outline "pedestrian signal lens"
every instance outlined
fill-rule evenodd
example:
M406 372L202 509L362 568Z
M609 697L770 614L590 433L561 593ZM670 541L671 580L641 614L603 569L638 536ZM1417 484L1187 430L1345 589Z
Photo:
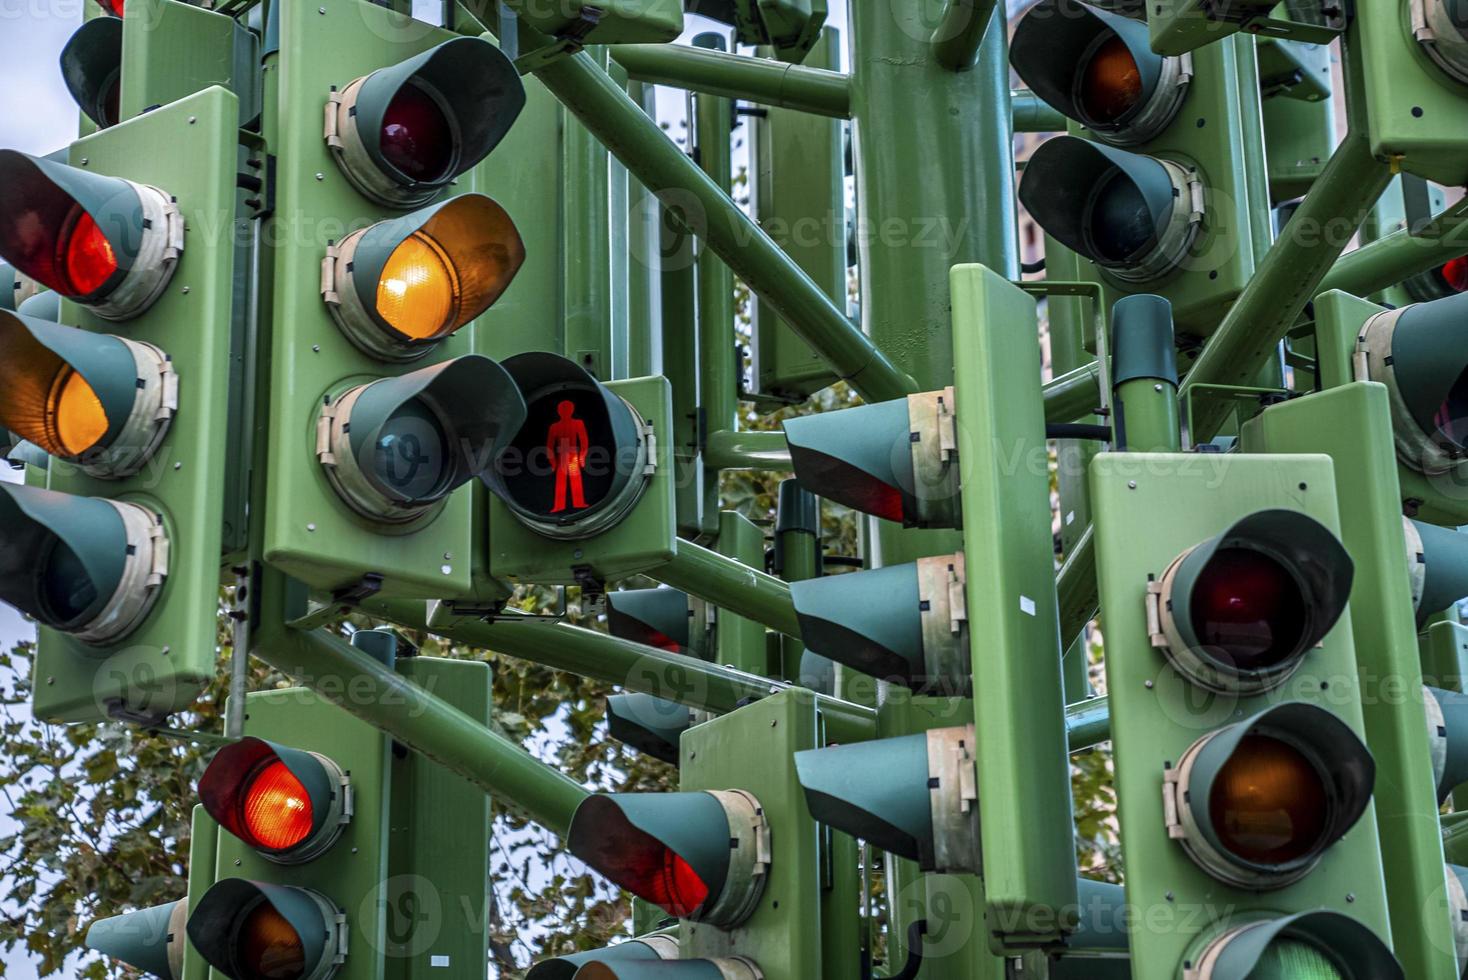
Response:
M511 446L531 462L530 470L538 478L515 483L516 498L526 509L538 515L552 517L586 509L600 503L610 492L614 471L611 464L615 444L610 422L598 392L550 392L527 404L527 423Z

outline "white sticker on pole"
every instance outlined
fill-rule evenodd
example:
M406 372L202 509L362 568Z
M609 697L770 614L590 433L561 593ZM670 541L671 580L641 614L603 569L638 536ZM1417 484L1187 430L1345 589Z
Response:
M1023 613L1032 616L1036 616L1036 604L1034 600L1028 596L1020 595L1020 607Z

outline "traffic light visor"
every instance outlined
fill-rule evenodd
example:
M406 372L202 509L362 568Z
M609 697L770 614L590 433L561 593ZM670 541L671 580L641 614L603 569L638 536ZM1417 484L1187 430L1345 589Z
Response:
M1354 980L1359 977L1374 980L1401 980L1405 973L1386 944L1374 932L1356 920L1336 912L1322 910L1253 922L1228 930L1211 940L1196 959L1198 980L1309 978L1313 980Z
M912 458L908 404L907 399L897 399L830 413L817 413L787 420L783 425L797 479L813 493L846 507L901 524L910 516L907 504L913 497L915 478Z
M84 942L87 947L144 972L166 980L181 980L188 901L181 900L158 906L139 910L93 922L87 931Z
M1306 875L1326 849L1356 824L1370 802L1375 774L1374 760L1358 735L1332 712L1307 703L1287 702L1202 737L1189 748L1167 776L1177 817L1174 835L1203 870L1226 883L1263 890L1283 887Z
M934 867L934 833L929 790L928 738L924 733L795 752L796 772L812 816L818 821L927 868Z
M183 246L183 224L175 204L160 190L114 177L105 176L11 150L0 150L0 256L26 275L110 319L126 319L147 309L167 283Z
M238 879L226 879L213 885L200 899L188 921L187 930L191 942L205 960L231 980L326 980L336 974L345 957L345 917L327 898L311 890Z
M916 563L906 563L789 583L791 595L801 632L801 638L808 649L872 676L913 687L921 686L926 678L919 578Z
M535 964L526 972L525 980L573 980L580 969L590 963L655 962L664 959L676 960L678 953L678 942L675 934L657 933L621 942L612 946L543 960Z
M1281 508L1250 513L1223 532L1179 556L1161 577L1159 611L1168 659L1189 679L1211 690L1251 693L1269 689L1283 682L1338 621L1349 599L1355 565L1336 535L1309 515Z
M478 38L460 36L405 61L351 82L340 95L333 95L333 111L328 113L327 141L346 175L366 196L390 206L411 206L428 201L453 179L483 160L503 139L525 105L524 87L511 61L495 45Z
M1468 345L1463 342L1464 329L1468 326L1468 294L1461 294L1406 307L1400 311L1390 339L1391 364L1398 391L1418 426L1434 440L1461 453L1468 449Z
M87 21L73 34L60 55L61 74L68 90L82 111L100 128L108 128L120 121L119 97L123 23L119 17L96 17Z
M267 857L281 863L300 863L321 853L335 841L344 825L349 784L339 767L325 757L248 736L221 749L210 762L199 782L200 799L207 813L225 829Z
M614 636L677 653L685 652L690 644L690 625L691 607L686 593L670 588L609 591L606 596L609 632Z
M607 720L609 735L643 753L673 765L678 765L681 734L689 728L692 720L689 708L676 702L642 693L610 695L607 700Z
M499 299L525 260L523 241L507 212L492 199L480 194L464 194L405 216L378 223L351 235L329 250L323 269L324 295L330 312L349 339L367 353L383 359L404 360L422 356L436 343L475 319Z

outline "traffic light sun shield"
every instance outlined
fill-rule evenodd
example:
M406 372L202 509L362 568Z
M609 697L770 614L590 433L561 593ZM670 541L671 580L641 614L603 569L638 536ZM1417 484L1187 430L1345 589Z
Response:
M495 45L477 38L462 37L449 40L420 55L351 82L339 93L334 91L326 107L326 141L345 175L361 193L380 204L402 208L426 204L454 179L484 159L506 135L525 104L525 91L513 64Z
M371 357L402 362L424 356L440 341L479 316L499 299L525 260L524 244L511 218L499 204L482 194L465 194L405 216L376 224L351 234L328 250L322 266L322 293L330 314L351 342Z
M484 470L525 422L525 405L512 379L497 362L479 355L468 355L399 376L356 386L326 400L317 419L317 456L329 480L344 502L363 517L387 525L409 525L433 514L451 492Z
M167 432L178 403L178 378L165 354L152 345L124 338L77 329L19 314L0 312L0 385L9 395L0 410L0 426L10 429L54 457L79 463L84 471L101 478L120 478L136 473L153 454Z
M119 104L123 24L119 17L98 17L87 21L76 31L61 52L60 65L63 78L70 94L85 114L100 128L106 129L120 121Z
M1172 562L1157 582L1148 584L1149 620L1157 623L1152 640L1184 677L1208 690L1251 695L1272 689L1285 681L1337 622L1346 607L1355 566L1337 537L1319 522L1299 512L1275 509L1259 511L1235 522L1227 531L1186 551Z
M186 942L187 899L95 921L88 929L84 940L86 947L165 980L181 980Z
M293 749L248 736L219 750L199 781L200 800L211 817L227 831L244 841L266 859L279 864L302 864L325 852L339 837L352 816L351 783L338 765L322 754Z
M186 926L190 941L207 962L231 980L327 980L337 974L347 955L346 917L328 898L312 890L237 879L225 879L212 886L199 900Z
M1133 145L1151 140L1170 124L1183 100L1193 73L1191 56L1165 57L1152 53L1145 24L1075 0L1044 0L1030 9L1016 26L1010 49L1010 63L1033 92L1062 114L1085 125L1098 139L1117 145Z
M25 274L108 320L127 320L140 314L155 301L170 280L184 245L184 223L176 204L168 194L154 187L89 172L11 150L0 150L0 256Z
M1258 920L1238 925L1226 925L1222 931L1207 938L1199 953L1187 957L1195 965L1188 980L1232 980L1236 978L1309 976L1321 978L1403 980L1403 969L1389 948L1370 928L1339 912L1320 910L1279 918Z
M1308 875L1325 851L1356 824L1370 802L1375 776L1374 760L1358 736L1333 713L1311 704L1291 702L1268 709L1244 721L1213 731L1196 741L1164 775L1164 806L1169 833L1201 868L1216 879L1238 887L1263 890L1282 888Z
M1032 156L1021 177L1018 193L1023 204L1050 235L1127 284L1158 280L1183 262L1199 235L1204 214L1202 184L1196 171L1174 160L1135 154L1071 136L1057 136L1043 143Z
M46 625L71 634L86 644L103 644L121 639L143 621L161 591L168 566L168 542L160 517L146 508L129 502L69 495L23 485L0 485L0 526L5 534L0 552L0 598Z
M757 800L741 790L727 791L592 795L575 812L567 838L568 850L614 883L672 915L730 929L744 921L754 910L765 885L770 857L770 831Z

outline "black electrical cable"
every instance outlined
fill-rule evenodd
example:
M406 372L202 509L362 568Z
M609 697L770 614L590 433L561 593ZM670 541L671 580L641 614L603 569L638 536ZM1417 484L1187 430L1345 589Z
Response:
M1076 439L1106 441L1111 441L1113 437L1111 428L1107 425L1079 423L1046 423L1046 439Z
M923 959L922 944L922 937L927 933L927 923L925 919L915 921L909 926L907 934L908 954L906 962L902 970L897 974L892 975L888 980L915 980L921 968Z

